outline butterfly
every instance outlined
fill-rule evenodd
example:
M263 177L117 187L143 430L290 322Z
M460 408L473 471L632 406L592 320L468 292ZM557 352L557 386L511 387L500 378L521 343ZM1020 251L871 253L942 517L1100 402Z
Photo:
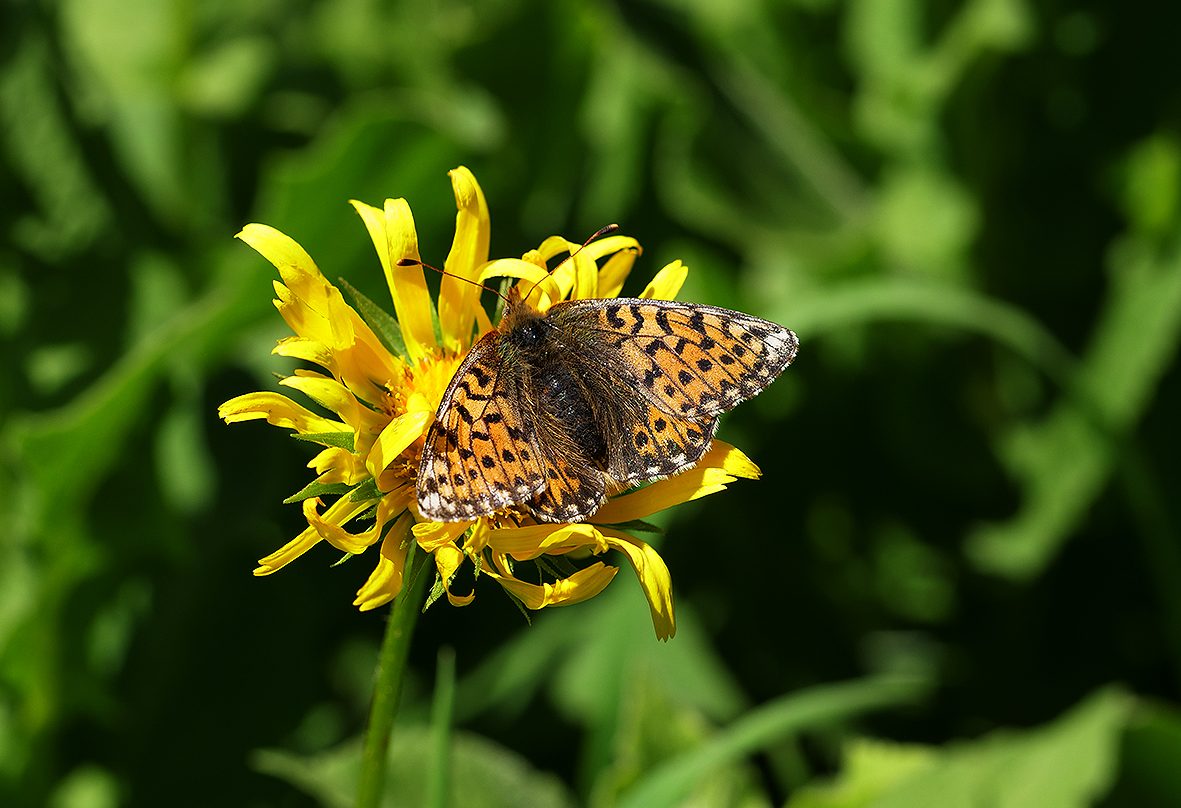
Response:
M468 521L514 506L543 523L579 522L593 515L611 494L688 470L707 452L718 425L718 416L762 391L794 360L799 345L795 333L777 324L742 313L706 305L648 299L578 299L556 303L542 314L512 289L500 325L477 341L451 378L426 437L416 482L420 515L436 521Z

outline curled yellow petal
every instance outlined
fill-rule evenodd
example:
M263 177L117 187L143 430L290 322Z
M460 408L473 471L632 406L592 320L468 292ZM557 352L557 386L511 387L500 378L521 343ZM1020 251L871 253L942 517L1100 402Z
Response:
M421 522L414 525L412 531L420 547L428 552L435 552L442 547L452 544L471 526L472 522L456 522L452 523L432 522Z
M474 177L466 167L461 166L449 172L457 207L456 228L451 250L444 265L446 273L441 280L438 308L443 347L454 352L466 349L470 343L473 325L479 305L479 287L460 278L476 281L482 265L487 261L490 235L490 219L484 195Z
M533 559L542 554L567 552L575 547L590 546L595 553L607 549L602 536L595 526L583 523L568 524L542 524L523 527L490 530L486 543L497 552L510 555L517 560Z
M382 542L376 567L367 580L358 591L354 604L362 611L372 610L388 603L398 595L403 585L404 565L413 517L408 513L403 513L386 534Z
M435 553L436 568L441 579L449 602L454 606L465 606L474 601L474 591L465 596L456 595L450 591L450 583L459 567L463 562L465 557L462 551L452 544L440 547Z
M675 635L676 629L673 607L671 576L662 558L651 546L623 532L607 528L603 532L611 546L625 554L634 568L648 602L657 638L665 641Z
M418 241L411 209L404 199L387 199L381 210L356 200L349 200L362 219L381 261L394 307L408 353L412 359L421 358L436 347L431 315L431 302L423 270L419 265L399 266L400 259L420 260Z
M304 515L311 527L325 540L341 551L353 554L361 553L376 541L379 530L377 525L359 534L351 534L341 526L373 505L372 501L353 501L347 497L340 497L321 516L318 512L319 498L311 498L303 501L302 506Z
M272 425L294 429L301 434L309 434L333 432L352 432L347 425L319 416L280 394L271 392L257 392L238 396L224 403L219 407L218 414L227 424L249 420L264 419Z
M641 298L664 300L671 300L675 298L687 277L688 269L680 260L675 260L660 270L640 295Z
M507 590L519 599L527 608L535 610L550 606L570 605L593 597L602 592L618 572L618 568L601 562L597 562L563 579L538 585L526 583L506 574L502 574L489 570L486 574L492 576Z

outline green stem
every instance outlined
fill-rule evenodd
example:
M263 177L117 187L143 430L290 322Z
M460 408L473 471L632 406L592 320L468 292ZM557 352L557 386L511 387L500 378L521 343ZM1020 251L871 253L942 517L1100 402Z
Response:
M431 556L418 553L416 543L411 540L406 557L403 589L393 604L380 651L368 726L363 747L356 808L377 808L381 805L388 758L388 748L405 676L407 658L416 619L422 607L425 583L429 577L425 569Z

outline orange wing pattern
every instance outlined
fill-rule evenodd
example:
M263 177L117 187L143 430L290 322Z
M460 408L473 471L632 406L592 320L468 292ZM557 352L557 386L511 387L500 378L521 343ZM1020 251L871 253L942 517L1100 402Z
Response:
M576 522L587 518L598 510L606 500L605 481L602 472L590 465L576 463L577 455L568 457L555 452L547 464L547 485L525 505L538 522Z
M618 437L617 443L609 453L609 474L613 479L626 486L674 475L694 466L708 450L718 425L718 418L685 419L671 416L659 407L648 405L643 409L643 416L635 418Z
M491 333L477 343L457 371L441 401L436 418L427 435L417 478L419 513L437 521L460 521L478 518L505 507L527 501L546 484L545 460L537 445L535 429L527 407L520 406L520 381L514 369L501 363L497 334Z
M772 322L730 310L710 306L669 301L618 298L569 301L551 307L549 315L586 341L602 342L600 354L604 362L618 361L619 372L633 379L639 392L657 407L678 418L698 420L723 413L762 391L795 357L799 343L794 333Z

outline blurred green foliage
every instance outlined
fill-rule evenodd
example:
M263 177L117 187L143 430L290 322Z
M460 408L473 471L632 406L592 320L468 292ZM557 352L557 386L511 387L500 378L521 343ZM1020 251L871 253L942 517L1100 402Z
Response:
M463 611L439 603L421 619L390 789L415 805L449 750L449 805L1050 806L1181 804L1181 561L1177 346L1181 320L1181 86L1170 80L1178 10L1133 11L1115 2L861 0L421 3L361 0L327 3L41 0L7 5L0 28L0 287L2 522L0 545L0 804L78 808L124 805L347 805L381 619L349 605L369 566L316 552L272 579L251 579L252 563L298 531L299 514L279 502L307 483L308 448L268 430L220 425L215 405L291 369L268 353L282 326L270 305L270 266L230 237L248 220L268 223L299 239L325 271L381 301L382 274L347 199L409 198L427 261L442 263L455 214L444 172L468 164L490 198L494 256L518 255L555 231L577 240L612 221L646 245L634 284L677 256L692 267L684 298L742 309L792 326L804 344L798 363L764 395L729 416L721 431L763 465L765 478L667 514L662 549L675 579L681 630L668 646L655 643L639 590L625 574L597 601L538 616L529 627L492 586ZM438 647L457 653L453 720L429 709Z

